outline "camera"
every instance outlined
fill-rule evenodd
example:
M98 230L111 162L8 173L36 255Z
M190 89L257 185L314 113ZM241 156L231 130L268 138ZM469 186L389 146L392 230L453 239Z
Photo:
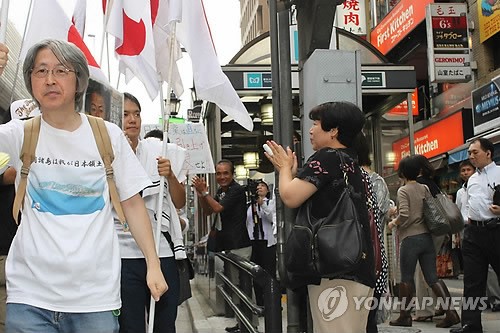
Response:
M493 197L493 204L495 205L499 205L500 207L500 185L495 185L493 189L494 190Z
M258 196L257 193L257 186L262 180L260 179L256 180L252 179L248 179L247 181L247 185L245 186L247 197L247 204L251 204L255 203Z

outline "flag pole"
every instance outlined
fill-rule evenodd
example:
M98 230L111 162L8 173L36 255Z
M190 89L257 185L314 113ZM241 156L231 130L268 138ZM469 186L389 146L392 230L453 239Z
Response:
M105 40L107 35L106 31L109 18L109 9L112 8L113 0L108 0L110 1L106 1L105 8L105 10L103 20L103 29L101 41L101 47L99 60L99 64L102 68L103 52L104 52ZM107 49L108 57L109 59L109 53Z
M23 50L24 45L26 38L28 23L30 21L31 17L33 14L33 0L31 0L29 5L28 14L26 18L26 20L23 33L23 37L21 41L20 50ZM14 78L13 85L11 93L10 103L12 103L14 99L14 95L16 86L17 86L18 76L21 65L20 60L21 54L19 54L19 56L17 60L16 70Z
M9 0L3 0L2 2L2 6L0 14L0 42L1 42L5 44L6 42L6 33L8 22L8 18Z
M167 153L168 139L169 121L171 110L170 111L171 96L170 92L167 95L166 102L164 103L163 97L163 92L161 78L160 81L160 99L163 131L162 152L162 157L166 157ZM163 209L163 204L165 177L161 175L160 180L160 185L157 206L157 210L156 214L157 218L157 223L155 233L155 244L157 253L159 254L161 231L161 225ZM171 28L169 32L170 48L170 56L167 77L168 92L172 91L171 84L174 60L176 29L176 21L170 22ZM155 300L151 296L148 327L148 333L153 333L155 313ZM177 212L170 212L171 215ZM175 258L175 252L174 254L174 260Z

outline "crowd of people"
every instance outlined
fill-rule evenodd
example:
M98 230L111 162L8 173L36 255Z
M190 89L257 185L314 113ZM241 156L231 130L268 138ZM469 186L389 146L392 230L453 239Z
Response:
M176 261L187 258L182 236L185 225L179 215L186 202L185 150L175 144L162 142L162 133L152 133L141 140L141 104L133 94L124 93L122 129L110 122L104 122L113 150L112 171L106 167L87 114L106 119L109 106L96 89L89 86L89 69L83 53L71 43L49 39L36 44L28 51L23 66L25 86L41 112L35 157L26 171L20 158L27 126L25 120L14 119L0 126L0 150L11 157L8 165L0 168L1 218L0 251L0 332L146 332L148 318L154 317L154 332L175 332L180 286ZM459 249L464 277L464 297L483 298L487 290L493 310L500 310L499 280L500 264L500 202L494 201L494 194L500 195L500 167L494 163L494 145L485 138L474 139L469 146L469 160L461 163L459 172L464 184L456 194L456 202L462 213L465 227L462 233L437 237L429 231L424 214L424 198L440 194L441 190L434 180L434 169L425 156L415 155L403 158L396 169L403 185L397 190L396 207L391 207L389 190L382 177L370 169L369 147L363 134L365 115L356 105L346 102L328 102L316 106L307 114L313 122L309 134L314 153L300 169L295 151L271 140L265 154L279 175L279 198L289 209L311 204L313 218L323 220L335 209L345 188L349 186L357 223L361 225L361 258L346 271L325 276L289 274L286 286L292 289L306 288L310 304L319 304L326 289L342 288L351 297L380 299L388 295L388 260L384 242L385 227L398 238L399 297L402 301L398 318L389 322L393 326L412 326L413 321L426 321L443 314L436 327L448 328L461 323L452 333L482 332L481 309L463 308L460 316L452 306L418 310L412 317L414 300L431 294L449 305L450 294L444 282L437 277L436 255L446 242ZM218 249L258 264L276 279L276 202L269 184L260 180L251 194L234 179L234 164L224 158L216 164L215 175L218 188L212 192L203 176L192 176L192 185L205 217L212 214L218 225ZM326 318L318 306L309 307L315 332L377 332L377 324L385 320L376 309L358 308L351 301L341 316ZM0 42L0 76L8 62L8 48ZM257 305L264 305L261 288L255 284L254 294ZM16 188L22 196L19 216L14 207ZM238 270L230 266L228 278L238 282ZM159 228L162 232L157 248L152 231ZM240 332L237 324L225 329L229 332ZM163 201L161 213L157 212L157 201ZM150 298L155 300L154 312L150 311ZM118 193L119 203L113 200L113 189ZM26 189L18 190L25 180ZM121 221L121 210L127 222ZM167 154L162 157L164 144Z

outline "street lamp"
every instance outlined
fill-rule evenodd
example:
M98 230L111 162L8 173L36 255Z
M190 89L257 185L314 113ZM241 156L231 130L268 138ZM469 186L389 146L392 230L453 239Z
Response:
M259 156L257 152L245 152L243 156L244 164L245 168L250 169L257 169L259 166Z
M173 91L171 91L170 96L170 106L169 111L170 109L170 115L175 117L179 112L180 108L180 100ZM165 98L164 102L166 106L166 104L168 100L166 99Z
M273 111L272 100L264 99L263 98L260 102L260 111L261 125L273 125Z

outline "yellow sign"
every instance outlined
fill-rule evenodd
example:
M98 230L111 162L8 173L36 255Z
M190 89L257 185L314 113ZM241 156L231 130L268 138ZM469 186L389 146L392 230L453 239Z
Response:
M483 42L500 31L500 0L477 0L478 8L479 28L480 34L480 42Z

